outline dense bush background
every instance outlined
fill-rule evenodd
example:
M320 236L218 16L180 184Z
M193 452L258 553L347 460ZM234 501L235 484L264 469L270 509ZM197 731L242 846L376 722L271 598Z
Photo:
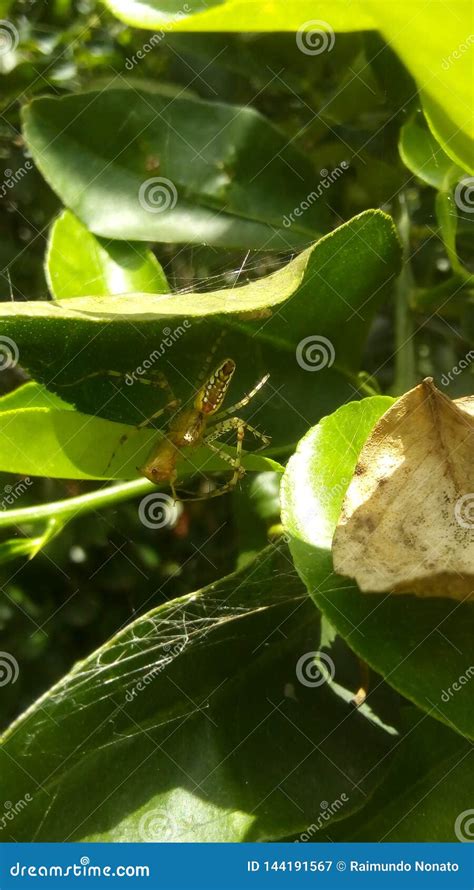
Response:
M0 152L5 186L15 174L18 181L0 190L0 279L3 299L16 304L94 293L94 270L84 266L78 245L83 237L65 230L64 247L78 276L75 293L54 293L65 283L59 250L50 230L65 203L109 246L110 235L100 215L107 197L93 178L88 209L70 195L85 175L87 179L91 151L115 151L123 127L137 135L123 166L134 173L143 162L142 176L166 175L154 154L167 154L158 131L141 136L147 107L157 101L172 109L170 157L185 145L206 152L223 102L257 110L278 132L264 123L235 126L222 136L237 152L228 167L217 159L214 192L200 195L198 163L182 165L177 193L192 209L172 230L140 238L162 266L167 286L184 299L190 290L197 295L237 287L281 269L322 236L375 207L387 215L364 217L315 254L302 297L281 304L266 328L265 315L230 326L228 350L238 360L234 396L237 398L270 369L273 399L256 409L260 427L274 436L270 456L283 464L311 425L349 401L398 395L432 375L452 398L472 392L472 179L465 136L453 125L454 136L440 145L426 123L433 111L419 71L405 56L420 49L415 37L402 48L366 23L341 26L328 52L302 52L294 32L239 33L231 19L214 33L180 33L173 25L146 31L114 18L111 10L90 0L0 4L1 14L19 37L14 52L1 54ZM365 649L333 625L321 599L322 618L298 580L279 523L278 474L266 465L223 498L184 503L174 526L157 530L143 526L134 500L98 507L60 527L24 522L3 530L0 597L1 647L22 666L16 683L2 686L3 729L81 660L151 609L218 582L219 617L212 640L177 661L176 689L192 674L204 676L202 688L186 687L186 696L204 703L221 678L230 677L228 693L218 693L218 739L204 741L206 725L177 735L167 762L176 759L195 782L235 749L241 729L263 721L272 695L298 700L298 732L290 732L287 714L221 775L209 792L215 807L226 814L212 833L203 801L177 826L173 801L182 777L171 768L159 805L139 770L141 786L119 792L110 808L89 823L74 794L83 781L102 775L104 764L92 749L81 752L68 779L52 784L60 800L68 795L66 824L72 839L279 839L300 832L346 791L351 801L323 837L454 840L454 817L468 806L462 803L473 718L466 718L473 692L439 715L441 691L469 667L469 628L472 628L472 606L451 620L452 604L432 606L403 597L392 608L394 625L402 626L397 652L415 650L440 622L448 621L451 640L445 652L441 630L431 648L421 646L434 662L426 688L401 672L394 678L384 633L387 618L366 625L383 656L372 677L373 695L361 716L348 703L359 683L359 666L353 651ZM29 375L65 399L61 384L103 367L133 369L153 348L159 332L139 321L134 335L118 325L78 354L89 333L40 324L20 316L0 317L0 333L20 344L20 364L0 374L3 395L22 385ZM44 504L96 490L99 471L88 480L44 478L28 469L10 473L13 447L7 432L1 444L1 510ZM138 391L126 402L109 382L70 389L71 401L86 414L131 424L147 410L155 397ZM136 750L105 762L120 785L120 771L149 756L145 736L181 711L157 682L154 708L133 715L134 729L117 719L114 734L135 736ZM203 310L203 325L173 348L173 368L166 368L185 396L221 326L217 310ZM336 683L320 688L314 710L313 689L290 688L298 655L323 648L337 664ZM327 336L337 349L335 367L313 375L295 366L295 349L306 331ZM445 23L445 55L436 61L439 82L466 63L454 35L469 36L460 3L455 32ZM131 220L134 192L129 192L121 167L111 168L123 197L114 205L123 240L136 242L142 220ZM75 701L77 677L45 706L53 722L63 721L66 746L81 729L63 701ZM31 839L46 804L40 796L10 828L17 839ZM232 233L200 238L200 214L233 213ZM281 208L288 214L336 169L338 173L296 225L286 226ZM101 99L85 108L67 164L61 121L71 134L83 91L98 91ZM306 766L299 766L284 801L284 751L296 746L295 763L305 764L304 734L313 750ZM413 35L434 29L433 53L438 49L440 26L426 4L413 26ZM48 736L41 723L32 730L47 751L45 770L59 762L60 742ZM89 691L87 719L112 720L100 709L100 671ZM232 618L242 612L249 626L226 634L223 605L230 589ZM18 800L26 792L15 772L7 776L0 800ZM117 645L115 672L108 680L115 693L125 678L120 673L120 647L135 645L133 630ZM329 497L341 498L349 480L335 466ZM61 819L53 816L38 839L61 839ZM45 533L52 539L28 547L32 562L17 552L18 543ZM142 828L167 800L167 824ZM254 758L274 764L260 789ZM271 560L256 585L251 559ZM150 652L140 653L136 675L150 668ZM361 796L347 781L371 777ZM190 615L195 632L211 606L202 604L202 614ZM60 97L58 106L31 102L35 97ZM26 474L34 483L8 500ZM254 652L264 638L271 641L267 657ZM237 584L221 579L235 570L244 572ZM301 621L294 618L292 601L302 603ZM407 735L389 755L395 732ZM18 733L17 758L28 741ZM264 613L251 622L255 600ZM34 433L21 448L34 452ZM99 733L97 751L111 741ZM412 672L424 669L422 661L410 663ZM457 94L453 94L452 113L457 114Z

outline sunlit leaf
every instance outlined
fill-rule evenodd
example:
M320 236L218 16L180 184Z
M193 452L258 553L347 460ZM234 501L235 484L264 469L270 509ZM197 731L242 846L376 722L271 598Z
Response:
M58 300L72 297L95 296L106 296L137 291L156 293L166 293L169 289L163 270L151 251L140 243L128 244L122 241L109 241L95 237L70 211L64 211L54 223L51 229L46 258L46 272L52 296Z
M319 801L341 799L344 805L332 822L345 817L358 808L384 775L394 738L336 697L326 685L311 686L298 681L297 662L314 648L319 632L319 617L295 573L286 552L269 548L243 572L225 578L208 588L158 608L141 617L78 666L26 713L11 732L7 732L0 753L0 797L13 800L23 798L27 788L35 788L33 800L16 818L11 828L16 840L57 841L256 841L278 839L312 824ZM284 645L274 628L285 625Z
M345 493L354 472L360 452L376 422L393 402L388 397L374 397L342 407L308 433L299 444L297 452L290 460L282 485L282 513L284 526L291 537L290 548L298 570L318 606L350 646L395 688L425 711L468 737L474 737L474 685L464 684L458 694L441 697L465 672L470 663L474 620L474 605L440 598L420 599L409 594L399 596L362 594L354 583L334 573L331 553L332 541Z

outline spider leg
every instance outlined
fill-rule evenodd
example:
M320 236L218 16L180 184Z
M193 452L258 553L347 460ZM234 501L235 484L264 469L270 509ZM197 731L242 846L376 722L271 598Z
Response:
M56 385L61 388L66 388L86 381L95 377L107 377L125 381L127 386L133 385L134 382L160 389L165 390L168 398L168 404L173 407L179 403L166 376L161 372L157 370L151 370L148 377L142 376L135 376L135 372L132 373L110 370L102 370L93 372L68 383L57 383Z
M214 343L207 355L200 372L196 382L196 391L207 377L211 368L214 358L221 343L228 332L224 330L221 330Z
M243 397L240 401L221 411L216 416L216 420L226 415L233 414L248 404L265 384L268 380L270 375L266 374L255 386L252 390Z
M117 453L118 449L124 445L133 434L148 426L167 411L175 408L179 406L180 402L178 399L173 399L172 401L167 403L164 407L160 408L151 415L133 427L131 431L123 434L120 438L109 460L105 469L106 473Z
M198 499L208 499L220 496L233 489L246 473L241 464L242 454L242 445L245 434L246 422L237 417L235 417L217 424L209 434L203 438L203 445L206 445L209 449L223 460L231 465L233 469L233 474L229 481L214 491L209 493ZM224 433L235 428L237 434L236 451L235 456L230 455L225 451L213 443Z
M271 443L271 438L258 430L247 422L237 417L233 417L219 421L209 426L210 431L203 441L207 445L220 437L225 433L232 429L238 429L238 424L243 425L245 431L250 433L262 442L261 449Z

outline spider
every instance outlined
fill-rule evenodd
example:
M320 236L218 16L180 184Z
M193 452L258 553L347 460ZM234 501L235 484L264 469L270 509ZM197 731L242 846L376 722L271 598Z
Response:
M241 463L244 436L247 431L262 442L261 448L270 444L271 439L234 413L248 404L270 378L268 373L240 401L220 411L236 368L235 360L226 358L218 363L210 374L209 369L218 345L217 341L201 372L192 405L188 407L181 407L181 400L176 398L166 376L158 371L152 372L153 376L147 379L143 377L133 378L139 382L166 390L169 399L166 404L136 426L135 431L141 430L152 423L167 411L177 409L165 429L164 436L152 449L144 465L136 469L154 484L169 483L174 500L178 499L175 484L177 476L177 462L181 451L203 445L230 465L233 471L229 481L214 491L207 493L202 499L216 497L233 489L246 473ZM234 457L215 443L231 430L236 430L236 449ZM107 376L123 378L128 375L118 371L97 371L80 380L88 379L93 376ZM121 436L119 447L127 441L131 433ZM109 460L108 467L116 454L115 450Z

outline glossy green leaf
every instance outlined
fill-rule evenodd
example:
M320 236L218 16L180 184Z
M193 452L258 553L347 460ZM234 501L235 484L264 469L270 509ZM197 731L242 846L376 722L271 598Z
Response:
M474 121L472 107L472 71L471 64L472 34L468 23L473 20L470 0L446 0L442 6L430 0L400 0L395 4L380 0L368 0L352 5L334 0L319 3L316 11L312 2L293 2L288 8L277 2L262 4L258 1L232 0L214 3L190 2L188 15L179 1L163 4L143 0L103 0L113 13L130 25L167 31L294 31L298 33L297 47L302 51L316 50L330 52L338 32L377 29L398 55L416 80L430 127L448 155L469 172L474 172L473 160ZM303 33L312 29L327 33L316 43Z
M24 408L3 411L0 432L0 467L2 471L40 476L76 479L135 478L150 452L164 435L155 429L145 429L137 431L132 427L75 411L50 408ZM180 466L182 475L193 475L197 473L221 472L228 468L225 462L214 455L207 448L203 447L192 452L189 457L183 456ZM250 470L279 470L278 464L258 454L244 455L243 466ZM128 441L119 447L120 439L125 434L129 435ZM150 485L150 490L155 490L155 486Z
M282 512L284 525L291 538L291 551L296 565L317 605L351 647L396 689L424 710L468 737L474 737L474 685L466 683L454 694L448 692L470 666L474 628L474 605L446 599L422 599L409 595L383 595L361 594L354 582L334 574L332 569L331 544L345 493L353 474L359 454L375 423L394 401L386 397L374 397L342 407L308 433L299 444L297 452L290 460L282 484Z
M13 411L18 409L31 408L40 408L66 410L74 410L73 406L59 396L55 393L51 392L44 386L35 382L30 382L22 385L8 393L0 398L0 411Z
M19 800L29 788L34 800L20 812L11 828L16 841L256 841L282 838L313 823L320 801L341 799L346 803L333 822L355 811L382 778L394 738L332 694L328 686L309 686L297 681L297 661L314 649L319 632L319 618L292 566L287 552L271 547L241 573L232 575L203 590L153 610L137 620L76 667L23 716L5 736L0 751L0 798ZM285 625L284 641L275 628Z
M421 99L424 112L429 125L434 134L452 160L466 171L472 174L474 170L474 165L472 161L473 149L473 137L456 126L450 116L449 111L442 107L432 99L421 92ZM471 42L465 52L469 52L472 46ZM469 123L469 111L466 115Z
M452 193L441 191L436 195L436 210L437 218L447 255L450 261L453 271L467 280L472 277L469 273L462 265L458 257L456 243L456 237L458 225L458 209Z
M472 38L470 24L472 20L472 6L470 0L451 0L440 5L429 0L401 0L388 4L383 0L365 0L364 8L372 14L376 25L389 45L395 50L414 77L420 92L425 114L437 140L449 156L466 170L473 172L474 142L474 118L472 104Z
M285 225L285 218L314 192L315 172L310 164L272 124L251 108L199 101L178 94L174 99L155 90L121 88L53 98L39 98L23 108L24 135L36 165L61 199L94 234L113 239L196 243L257 248L280 248L302 247L329 226L324 202L313 200L298 225Z
M66 210L60 215L51 228L46 257L46 275L52 296L57 300L73 297L115 295L138 291L153 293L167 293L169 289L163 270L152 252L141 243L129 244L119 241L109 241L95 237L71 212Z
M466 176L463 169L456 164L452 160L443 150L428 128L421 114L417 114L403 126L400 133L399 148L401 157L406 166L420 179L438 190L436 198L436 209L438 222L449 260L454 271L465 277L469 275L459 261L456 248L456 237L458 210L453 195L454 186Z
M418 114L410 119L401 129L399 147L401 158L410 171L423 181L439 190L447 191L464 176L464 171L448 156L427 127L421 114Z
M391 219L379 211L367 211L329 234L278 271L243 286L213 292L160 295L136 294L125 297L79 298L56 302L21 302L0 304L0 333L16 342L21 363L32 375L85 412L135 424L149 416L170 399L161 388L139 385L139 379L158 370L165 374L183 404L191 397L206 357L220 333L227 332L219 355L231 355L238 364L225 405L235 403L267 372L271 378L245 414L273 438L273 449L291 448L310 425L341 402L353 398L359 384L357 377L364 343L375 313L387 297L387 286L400 269L400 248ZM103 375L105 370L119 370L129 375L124 382ZM92 372L100 376L74 384Z
M313 0L292 0L291 5L282 6L281 0L271 0L263 5L259 2L246 0L212 0L208 3L201 0L190 0L186 5L179 0L163 2L152 0L104 0L105 4L118 18L131 25L142 28L162 28L165 33L172 31L276 31L297 30L306 22L315 20L315 10ZM333 29L342 31L363 30L371 27L371 17L363 8L363 3L349 9L346 0L331 0L330 23ZM319 4L317 15L327 14L322 8L324 4Z
M331 840L358 842L423 842L427 840L440 842L456 842L469 836L466 830L466 817L462 818L463 811L472 812L472 744L417 710L413 709L404 735L398 740L388 773L363 810L336 826L331 827Z

